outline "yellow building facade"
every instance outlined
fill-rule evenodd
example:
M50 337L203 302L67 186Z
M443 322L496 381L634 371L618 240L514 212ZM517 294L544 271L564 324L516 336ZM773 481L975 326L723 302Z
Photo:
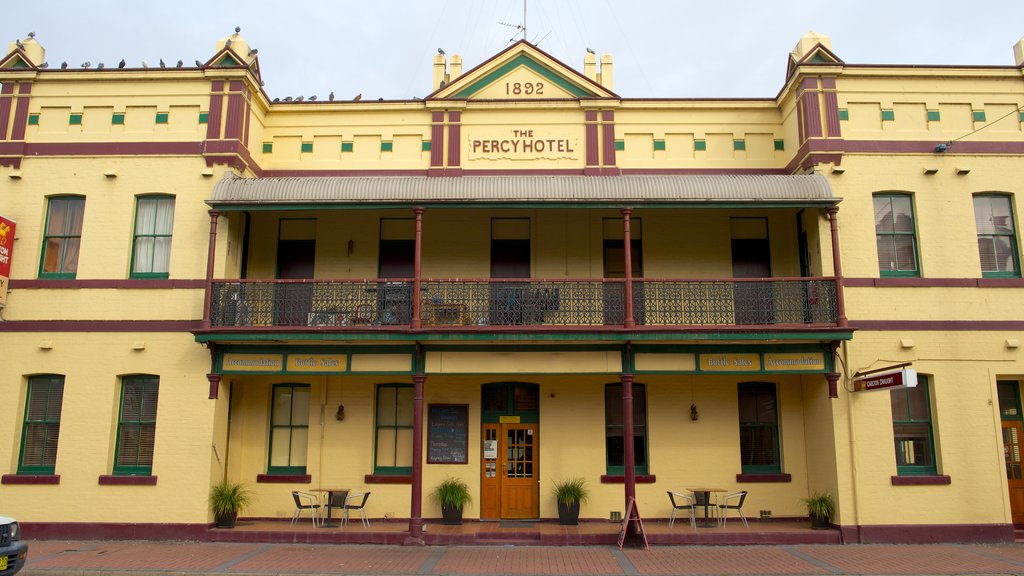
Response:
M581 73L524 40L464 72L459 56L435 55L433 93L418 101L271 98L263 91L258 59L239 33L219 42L211 59L186 68L44 68L44 50L33 37L19 40L0 63L0 225L10 256L0 325L2 510L41 534L170 535L202 537L213 520L206 494L222 478L244 483L257 495L244 517L290 519L294 506L289 492L340 487L371 493L368 516L407 523L412 541L442 512L429 494L446 477L465 480L473 495L466 519L556 519L555 482L582 477L591 492L580 517L595 520L624 513L630 500L648 521L670 517L667 493L706 485L743 493L748 518L805 519L804 498L827 491L837 504L831 523L845 542L1008 541L1024 516L1020 449L1024 285L1020 273L1020 177L1024 155L1024 44L1015 46L1017 66L868 66L843 63L824 36L808 33L794 48L778 95L759 99L644 99L616 94L611 57L586 54Z

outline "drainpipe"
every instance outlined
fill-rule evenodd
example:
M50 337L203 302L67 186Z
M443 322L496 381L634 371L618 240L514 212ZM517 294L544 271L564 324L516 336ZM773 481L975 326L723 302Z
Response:
M635 320L633 314L633 288L632 279L631 246L630 217L632 212L632 208L624 208L620 210L623 215L624 233L624 250L625 282L624 303L625 307L624 324L624 328L631 329L635 327Z
M843 281L840 252L837 215L838 210L838 206L832 206L827 209L828 217L830 221L832 252L837 295L837 325L840 327L848 327L848 322L845 311L845 304L843 286Z
M414 207L415 221L414 260L414 275L412 299L412 316L410 324L410 329L417 329L421 327L421 295L420 291L421 281L422 247L422 218L424 211L423 207Z
M206 288L204 298L203 319L201 324L202 328L207 329L211 328L211 320L210 316L211 312L212 284L214 271L216 244L217 228L218 218L220 214L219 210L209 209L210 221L210 225L207 268L206 273Z

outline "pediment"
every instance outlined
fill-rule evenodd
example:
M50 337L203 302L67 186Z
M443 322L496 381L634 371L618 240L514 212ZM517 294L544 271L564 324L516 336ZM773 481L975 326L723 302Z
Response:
M618 98L615 94L526 41L522 40L475 68L465 73L426 98L432 100L456 99L461 100L538 100L596 98Z
M15 50L9 54L0 61L0 69L30 70L35 68L35 65L31 63L25 55L19 50Z
M795 71L797 67L804 65L844 65L843 60L825 46L819 43L810 50L802 57L798 61L791 55L788 60L787 73L787 79L791 77Z

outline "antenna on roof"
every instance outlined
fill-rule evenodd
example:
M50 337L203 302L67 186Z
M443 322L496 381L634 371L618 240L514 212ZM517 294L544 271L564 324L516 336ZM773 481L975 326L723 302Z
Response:
M503 22L498 22L501 25L514 28L522 33L522 39L526 41L527 35L527 29L526 25L527 21L527 4L526 0L523 0L523 16L522 23L518 24ZM510 42L515 39L515 35L508 41Z

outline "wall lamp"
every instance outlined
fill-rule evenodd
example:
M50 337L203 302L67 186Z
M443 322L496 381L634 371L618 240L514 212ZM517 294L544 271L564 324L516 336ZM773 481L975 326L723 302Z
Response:
M934 152L938 153L942 153L948 150L948 149L951 145L951 143L941 143L937 145L936 145L934 149Z
M345 417L344 408L343 404L339 404L336 414L336 420L339 421L343 421Z
M700 418L699 417L698 409L695 403L690 405L690 417L691 421L696 421Z

